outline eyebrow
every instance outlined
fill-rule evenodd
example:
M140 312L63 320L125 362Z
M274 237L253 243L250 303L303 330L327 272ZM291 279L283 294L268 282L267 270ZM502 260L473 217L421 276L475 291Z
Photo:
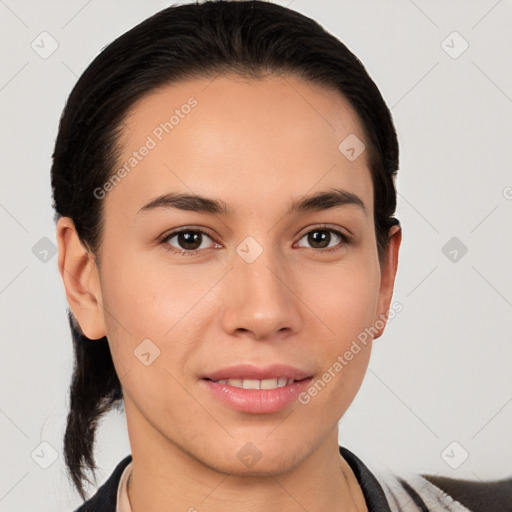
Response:
M146 212L160 208L184 210L207 214L230 216L234 216L234 211L228 204L221 200L209 198L200 195L180 193L169 193L156 197L142 207L137 213ZM332 189L332 190L317 192L312 195L305 196L292 203L288 213L303 213L320 211L348 205L358 206L367 216L367 210L362 200L355 194L345 190L339 189Z

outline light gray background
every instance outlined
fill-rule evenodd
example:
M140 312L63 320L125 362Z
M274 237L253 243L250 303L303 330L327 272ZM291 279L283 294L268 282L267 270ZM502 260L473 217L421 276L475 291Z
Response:
M401 146L398 213L404 232L395 296L404 310L390 322L383 337L375 343L368 374L351 407L340 423L340 441L376 470L388 467L397 471L425 471L475 479L497 478L512 474L512 320L512 276L510 270L512 247L512 176L510 158L512 124L512 4L510 0L447 1L405 0L341 1L285 0L276 2L312 16L343 41L362 60L392 110ZM171 2L157 1L46 1L0 0L1 67L0 72L1 141L0 223L1 235L0 297L1 367L0 430L0 511L70 511L81 502L65 475L62 446L72 365L71 341L66 316L67 305L55 255L34 254L33 248L44 236L56 243L50 192L50 163L59 117L67 97L78 76L108 42ZM121 459L130 452L124 417L112 413L100 426L96 448L100 485ZM58 49L45 60L31 48L45 30L58 42ZM468 248L467 254L456 253L445 255L441 249L454 236ZM39 464L51 461L53 450L58 458L45 470ZM470 45L465 52L453 59L465 43L454 30Z

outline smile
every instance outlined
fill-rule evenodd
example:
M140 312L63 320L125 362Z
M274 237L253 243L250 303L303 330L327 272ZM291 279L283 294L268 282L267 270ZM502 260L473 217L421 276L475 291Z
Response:
M291 384L296 381L290 378L282 377L277 378L273 378L261 380L253 379L237 379L233 378L229 379L221 379L214 381L218 384L224 384L235 387L245 389L253 389L270 390L283 387Z

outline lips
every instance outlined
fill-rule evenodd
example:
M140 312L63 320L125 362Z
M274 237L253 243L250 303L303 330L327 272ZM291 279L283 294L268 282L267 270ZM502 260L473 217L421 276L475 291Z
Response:
M288 365L276 364L262 368L247 364L244 364L225 368L209 373L200 380L202 388L222 403L230 408L244 413L259 414L266 414L275 413L290 406L295 402L297 397L310 383L312 379L312 373Z
M247 380L247 385L256 385L250 381L259 381L260 383L277 379L277 387L281 387L292 381L299 381L312 376L310 372L284 364L275 364L262 368L247 364L243 364L224 368L207 374L203 378L214 381L214 382L228 380L233 380L238 387L243 387L243 382ZM259 388L244 388L245 389L261 389ZM243 381L240 386L238 381Z

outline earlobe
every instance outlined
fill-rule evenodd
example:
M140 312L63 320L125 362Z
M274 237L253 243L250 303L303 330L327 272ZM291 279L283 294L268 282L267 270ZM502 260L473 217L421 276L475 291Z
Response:
M398 263L398 257L402 236L401 226L398 224L390 227L388 238L388 242L381 267L381 282L379 294L379 302L377 316L375 323L379 320L381 320L380 324L385 323L374 337L375 340L383 334L392 298Z
M98 269L93 254L82 245L77 233L72 219L68 217L61 217L57 223L58 265L65 289L67 301L84 335L93 340L103 338L106 334L103 311L101 288Z

